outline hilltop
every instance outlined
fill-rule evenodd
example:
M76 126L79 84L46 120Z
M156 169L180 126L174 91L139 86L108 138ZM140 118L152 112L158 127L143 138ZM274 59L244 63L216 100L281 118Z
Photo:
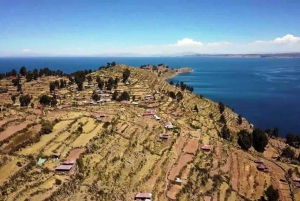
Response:
M265 191L269 189L270 194L275 194L269 186L277 189L281 200L300 200L299 190L291 180L300 176L296 160L283 151L287 145L283 140L272 136L254 128L248 121L221 103L214 102L200 95L193 94L190 86L180 82L176 87L165 80L179 73L192 72L190 68L172 69L166 65L146 65L136 68L114 63L112 66L102 67L97 71L82 71L69 75L46 71L41 72L38 77L27 79L29 75L17 77L8 77L0 81L2 91L0 103L1 107L0 136L0 199L9 201L18 200L116 200L131 201L139 193L147 193L140 195L145 197L151 194L153 201L174 200L257 200L266 195ZM255 135L261 137L258 143L252 146L252 139ZM240 140L241 131L245 132L245 140ZM289 148L297 154L299 149ZM261 147L265 140L265 136L268 143Z

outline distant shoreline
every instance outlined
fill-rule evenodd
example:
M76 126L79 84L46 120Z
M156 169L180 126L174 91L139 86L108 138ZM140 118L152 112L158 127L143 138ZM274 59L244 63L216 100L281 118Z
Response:
M276 54L194 54L181 56L184 57L208 57L231 58L300 58L300 53L280 53Z
M174 74L171 75L166 77L165 79L166 81L177 76L177 75L185 73L190 73L194 71L194 69L189 67L180 67L182 68L177 68L173 70L175 71Z

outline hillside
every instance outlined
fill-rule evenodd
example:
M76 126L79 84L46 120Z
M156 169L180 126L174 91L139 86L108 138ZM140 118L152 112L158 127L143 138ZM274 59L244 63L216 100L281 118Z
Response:
M9 89L7 93L1 93L0 134L0 200L12 201L59 200L80 201L84 200L127 201L133 200L138 193L152 193L152 201L177 200L223 201L240 200L258 200L270 185L279 190L280 200L300 200L300 190L291 182L291 178L299 177L299 166L281 162L272 158L281 154L280 146L286 145L278 139L270 139L265 151L260 153L251 148L245 152L237 146L237 132L243 129L253 131L247 119L243 119L241 124L237 123L238 115L226 106L223 113L232 137L232 141L225 140L219 136L224 124L219 121L221 115L218 103L171 85L164 80L181 72L191 72L189 68L173 70L164 65L157 69L147 65L143 68L135 68L120 64L115 66L90 73L92 80L85 81L83 90L79 92L73 84L50 93L49 86L51 81L69 78L55 76L41 77L34 81L26 82L21 79L23 94L32 94L33 107L19 107L17 100L13 106L10 95L18 93L10 80L1 80L0 85ZM114 90L96 90L97 76L106 83L110 79L114 80L119 79ZM39 101L43 93L56 98L57 102L56 106L40 105ZM259 171L254 160L262 158L270 172ZM170 92L182 93L183 97L180 101L170 98ZM119 98L123 96L127 99L125 91L129 94L130 100L113 100L115 94ZM129 78L122 82L122 77L127 68L130 72ZM287 173L290 168L294 171L288 178ZM193 110L197 106L198 112Z

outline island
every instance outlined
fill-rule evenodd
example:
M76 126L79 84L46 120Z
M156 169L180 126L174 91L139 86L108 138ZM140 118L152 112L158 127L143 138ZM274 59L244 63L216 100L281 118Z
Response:
M299 139L293 136L285 140L278 137L278 130L261 130L221 102L216 103L201 95L194 94L191 86L181 83L175 86L165 80L180 73L193 72L191 68L174 69L164 64L133 67L113 62L96 70L81 70L70 74L45 68L28 71L24 66L18 71L14 69L4 75L0 81L1 110L0 115L0 200L37 200L41 201L64 200L120 200L124 201L139 200L166 201L171 200L256 200L261 199L300 200L300 179L298 155Z

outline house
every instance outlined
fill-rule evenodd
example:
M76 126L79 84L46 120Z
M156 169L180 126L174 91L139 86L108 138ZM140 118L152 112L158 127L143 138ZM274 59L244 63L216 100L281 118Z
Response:
M204 145L200 147L202 150L207 151L211 151L212 147L211 149L211 146L207 145Z
M84 86L86 87L84 88L90 88L95 86L92 84L88 84Z
M74 163L74 161L70 160L66 160L61 164L64 165L73 165Z
M269 172L269 170L267 166L263 164L261 164L257 166L257 169L264 172Z
M95 114L94 117L95 118L97 119L106 117L107 116L103 113L97 113L99 114Z
M143 115L144 116L149 116L154 115L154 112L151 110L147 109Z
M125 100L120 101L121 104L130 104L130 102Z
M175 183L176 183L180 185L182 184L182 180L180 178L176 178Z
M156 120L160 120L160 117L155 114L154 115L154 116Z
M135 195L134 200L140 200L147 201L151 201L152 194L150 193L137 193L139 194Z
M168 139L169 138L169 134L165 133L163 133L159 135L159 138L162 139Z
M149 95L145 95L144 99L147 100L152 99L154 97L152 95L148 94Z
M133 105L138 105L138 102L133 101L132 104Z
M47 159L39 158L39 161L38 159L37 165L42 165L46 160Z
M165 128L169 129L173 129L174 128L173 124L169 121L167 123L166 121Z
M292 181L296 182L300 182L300 178L296 177L292 179L294 180Z
M66 105L61 105L60 108L63 109L70 108L72 106L69 104L64 104Z
M296 182L295 185L296 188L300 188L300 183Z
M253 161L256 163L263 164L265 162L260 158Z
M59 159L60 158L60 154L58 153L53 153L52 155L54 159Z
M73 165L60 165L56 167L55 170L58 171L70 171L72 169Z

